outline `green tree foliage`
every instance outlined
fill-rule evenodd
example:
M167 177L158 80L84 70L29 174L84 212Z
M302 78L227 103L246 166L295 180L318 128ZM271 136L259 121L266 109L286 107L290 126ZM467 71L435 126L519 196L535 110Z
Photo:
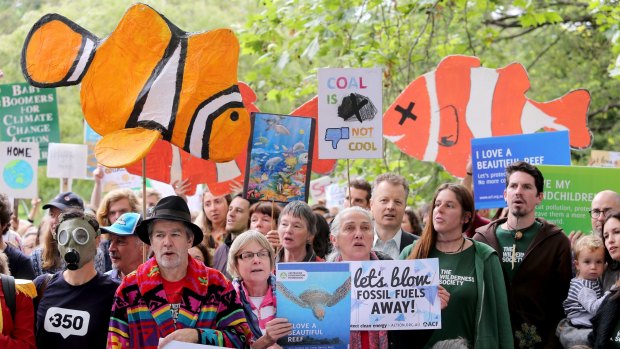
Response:
M478 55L486 67L501 67L513 62L520 62L527 68L532 86L527 94L529 98L540 101L552 100L575 88L588 88L592 97L588 123L594 135L593 149L617 150L620 142L618 116L620 108L620 7L617 0L516 0L261 0L257 1L239 0L231 2L160 0L147 2L181 28L190 31L202 31L219 27L230 27L237 31L242 47L238 77L254 88L259 98L257 105L262 110L277 113L288 113L317 93L316 71L322 67L381 67L383 71L384 105L388 106L413 79L435 68L442 58L450 54ZM26 1L0 0L0 68L6 73L2 83L23 81L19 64L19 56L25 35L36 20L46 13L57 12L73 20L100 37L106 37L114 28L131 2L80 0L68 1L36 0ZM428 200L438 183L456 180L435 164L418 161L402 154L386 141L384 159L339 161L337 170L340 174L373 178L381 172L395 171L405 175L412 182L411 204ZM62 141L68 143L81 143L82 118L77 87L59 89ZM49 199L58 189L58 181L46 179L42 168L40 184L42 198ZM589 150L573 151L574 164L587 164ZM79 180L75 187L80 194L89 197L91 183Z
M0 69L5 73L0 83L24 82L20 65L20 56L25 37L32 26L39 18L48 13L58 13L70 19L100 38L104 38L112 32L129 6L135 2L129 1L104 1L82 0L61 1L51 0L30 0L26 1L8 0L0 0ZM223 2L203 1L159 0L157 1L144 1L180 28L189 32L199 32L222 27L228 27L236 31L244 25L247 14L255 6L248 1ZM62 143L83 143L83 118L79 98L79 86L57 88L59 104L61 139ZM59 191L59 179L46 178L46 167L39 167L39 194L45 202L54 197ZM84 180L73 180L73 190L89 200L93 182Z
M501 67L513 62L521 62L528 71L532 85L527 97L540 101L552 100L575 88L587 88L592 96L589 125L594 135L593 149L617 150L619 97L618 67L614 66L620 43L620 21L618 1L531 1L447 0L443 1L415 0L388 1L378 0L262 0L258 12L249 18L246 29L241 36L245 55L255 56L254 64L245 77L270 107L278 112L286 112L315 94L317 89L316 70L321 67L382 67L384 76L384 105L389 105L414 78L433 69L442 58L450 54L478 55L486 67ZM385 171L398 171L413 182L414 202L427 200L440 182L453 179L434 164L422 162L404 156L391 144L386 145L383 160L350 161L351 175L364 175L370 178ZM574 163L585 164L590 151L573 151ZM339 161L338 171L346 174L347 162Z

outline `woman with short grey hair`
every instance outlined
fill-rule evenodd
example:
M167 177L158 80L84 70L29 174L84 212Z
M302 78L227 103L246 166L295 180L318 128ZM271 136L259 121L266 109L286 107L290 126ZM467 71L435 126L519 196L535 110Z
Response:
M302 201L293 201L286 205L280 214L278 228L278 234L280 239L281 247L276 257L276 263L283 262L302 262L325 261L317 256L312 247L312 243L316 232L316 219L309 205Z

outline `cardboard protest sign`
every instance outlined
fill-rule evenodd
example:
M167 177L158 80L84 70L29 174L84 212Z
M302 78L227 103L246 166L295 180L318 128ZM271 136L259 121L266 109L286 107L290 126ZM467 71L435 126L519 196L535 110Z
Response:
M452 55L444 58L436 69L415 79L386 111L383 118L384 136L404 152L418 160L438 162L453 176L465 177L467 159L471 150L470 141L475 138L533 133L543 129L547 131L569 130L571 147L582 149L590 145L592 137L587 125L587 113L591 95L585 90L574 90L555 100L542 103L527 98L526 93L530 86L529 78L525 69L520 63L514 63L502 68L485 68L478 57Z
M52 143L49 145L49 149L47 163L47 177L52 178L60 178L83 179L87 178L86 174L87 154L87 145L83 144L74 144Z
M286 202L298 200L307 201L309 193L309 186L314 135L315 129L315 120L311 118L283 115L259 113L252 113L252 130L248 146L247 165L243 194L247 199Z
M318 102L319 122L318 126L319 154L319 159L376 158L381 158L383 153L382 120L381 116L382 106L382 76L381 69L352 68L346 69L328 68L318 70Z
M334 183L325 187L326 205L328 208L333 207L343 207L346 195L346 188L338 183Z
M351 295L352 300L351 317L351 330L366 330L370 331L385 330L428 329L441 328L441 303L438 295L439 271L438 258L392 261L363 261L349 262L352 280Z
M0 182L0 191L10 197L18 199L29 199L37 197L37 186L39 151L39 144L28 142L0 142L0 170L2 174Z
M616 168L586 167L576 166L538 166L544 176L545 184L543 201L538 206L536 210L536 216L541 217L563 228L566 235L575 229L584 232L590 232L592 228L590 215L591 203L595 195L602 190L612 190L620 193L620 169Z
M103 167L104 175L101 182L103 192L108 192L115 189L125 188L130 189L138 189L142 187L142 177L131 174L124 168L111 168Z
M279 346L286 348L348 349L350 335L348 315L351 310L351 277L348 263L277 263L276 268L276 281L277 317L287 318L293 326L292 333L278 341Z
M324 176L310 181L310 197L316 202L326 199L326 187L334 182L333 178L328 176Z
M40 166L46 165L48 144L60 141L59 120L56 93L55 89L34 87L24 83L0 84L0 118L2 127L0 127L0 141L11 142L33 142L39 144L40 153L38 157Z
M596 150L592 150L589 163L590 166L605 167L620 167L620 152L608 151Z
M518 161L524 161L537 166L542 164L555 165L570 165L571 161L568 131L560 131L556 132L550 132L497 137L472 139L472 180L474 187L474 197L476 209L497 208L506 206L503 194L505 187L505 168L512 163Z

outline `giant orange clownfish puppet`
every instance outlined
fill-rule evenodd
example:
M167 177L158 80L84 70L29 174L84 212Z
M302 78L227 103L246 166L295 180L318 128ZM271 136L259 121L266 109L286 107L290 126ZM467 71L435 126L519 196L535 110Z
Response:
M223 29L191 34L183 31L149 6L138 3L129 8L114 31L106 39L100 39L70 20L58 14L46 14L31 28L23 47L21 60L23 73L31 85L39 87L52 87L81 84L81 103L84 116L89 125L103 137L96 146L95 153L98 162L108 167L125 167L143 158L160 137L197 157L224 163L235 158L246 146L250 131L249 115L244 107L237 80L237 70L239 43L231 30Z
M526 70L521 64L515 63L499 69L482 67L479 57L452 55L444 58L436 69L415 79L386 111L383 118L383 135L405 153L420 160L437 162L453 175L459 177L465 177L467 159L471 151L471 139L476 138L532 133L542 130L548 131L569 130L570 146L577 149L589 147L593 137L587 125L587 115L590 99L589 91L581 89L575 90L555 100L543 103L532 100L525 96L531 85Z

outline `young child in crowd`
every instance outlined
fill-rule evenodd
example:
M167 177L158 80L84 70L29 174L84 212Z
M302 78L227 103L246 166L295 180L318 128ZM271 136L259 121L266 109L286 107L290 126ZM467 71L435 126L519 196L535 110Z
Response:
M574 247L575 265L577 276L571 280L568 296L563 304L566 315L572 326L581 329L591 329L592 325L590 321L597 311L605 296L602 289L599 279L602 275L605 267L605 247L602 239L594 235L589 235L578 240ZM587 337L584 339L587 344Z

